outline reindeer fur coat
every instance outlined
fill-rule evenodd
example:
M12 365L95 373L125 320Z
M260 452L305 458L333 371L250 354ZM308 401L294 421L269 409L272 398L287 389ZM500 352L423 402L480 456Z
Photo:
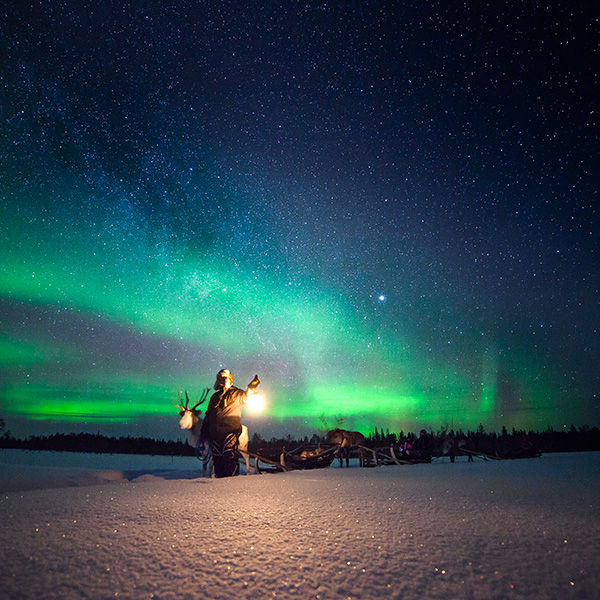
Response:
M214 441L223 441L229 434L234 433L238 438L242 431L241 418L242 407L246 402L248 397L247 392L232 386L224 391L220 390L214 393L211 397L206 412L201 432L202 438Z

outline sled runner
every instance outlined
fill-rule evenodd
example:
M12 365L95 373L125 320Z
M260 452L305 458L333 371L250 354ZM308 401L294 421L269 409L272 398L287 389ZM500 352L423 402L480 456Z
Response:
M503 454L497 453L494 455L466 449L460 449L458 456L464 455L479 458L485 461L490 460L509 460L527 458L539 458L542 456L542 452L538 449L530 449Z
M376 461L377 465L406 465L428 463L432 463L432 456L425 457L421 457L405 455L395 450L393 446L374 449L370 451L376 456Z

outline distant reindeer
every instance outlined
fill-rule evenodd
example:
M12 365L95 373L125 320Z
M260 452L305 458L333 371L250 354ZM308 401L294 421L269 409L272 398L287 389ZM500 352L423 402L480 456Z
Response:
M341 428L344 420L341 416L336 417L336 422L337 428L331 429L323 416L321 416L321 420L326 430L326 443L339 445L338 454L340 462L340 467L343 468L343 458L346 457L346 466L349 467L349 460L351 449L357 449L359 456L359 463L360 467L366 466L365 453L364 449L366 442L365 437L359 432L346 430Z
M340 462L340 467L343 467L343 459L345 456L346 462L346 466L349 467L349 460L351 449L357 449L359 456L359 464L361 468L366 465L364 449L366 442L366 438L359 432L346 430L338 428L327 431L326 436L327 443L340 445L338 455Z
M185 404L177 406L180 417L179 425L181 429L188 430L188 436L187 443L197 451L198 457L202 462L202 473L203 477L210 477L213 472L212 454L210 444L206 440L202 445L200 435L203 422L202 414L197 408L207 400L210 389L206 387L200 400L190 408L190 400L186 391L185 394ZM242 425L242 431L239 438L238 449L245 460L246 464L246 473L249 474L250 470L248 451L248 430L246 426Z

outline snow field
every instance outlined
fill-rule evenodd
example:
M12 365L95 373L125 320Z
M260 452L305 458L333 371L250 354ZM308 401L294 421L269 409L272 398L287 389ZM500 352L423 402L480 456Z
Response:
M340 599L394 598L485 599L497 598L596 599L600 597L600 554L599 491L600 453L550 455L522 461L436 463L424 465L320 470L233 478L225 480L190 479L190 471L142 469L97 478L98 485L78 485L72 478L70 487L5 492L0 495L0 590L4 599L134 598L189 599L301 598Z

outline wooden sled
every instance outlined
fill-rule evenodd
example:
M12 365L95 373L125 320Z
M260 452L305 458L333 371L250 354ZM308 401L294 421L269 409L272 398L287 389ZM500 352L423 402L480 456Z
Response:
M424 464L432 462L432 457L412 457L400 454L395 451L393 446L390 447L371 449L370 450L376 458L375 459L377 465L405 465Z
M485 461L490 460L510 460L526 458L539 458L543 455L541 451L536 449L529 449L521 451L517 451L513 453L492 455L484 453L461 448L457 456L465 455L479 458Z
M261 448L256 453L246 452L241 452L253 460L252 466L256 473L269 472L318 469L330 466L336 456L338 445L332 446L322 446L317 448L309 449L305 446L302 446L297 449L290 451L284 449L268 448ZM261 467L261 462L265 465Z

